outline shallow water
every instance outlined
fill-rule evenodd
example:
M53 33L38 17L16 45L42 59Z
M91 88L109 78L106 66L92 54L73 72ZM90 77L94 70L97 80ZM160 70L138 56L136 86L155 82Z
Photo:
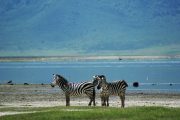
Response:
M162 61L99 61L77 62L0 62L0 83L4 84L11 80L16 84L30 83L33 84L39 84L43 83L48 84L52 81L52 74L57 73L62 75L66 78L71 82L91 81L93 75L102 74L106 75L108 81L114 81L123 79L127 81L129 85L128 90L153 91L180 92L180 61L166 60ZM132 85L133 82L139 82L139 87L135 89Z

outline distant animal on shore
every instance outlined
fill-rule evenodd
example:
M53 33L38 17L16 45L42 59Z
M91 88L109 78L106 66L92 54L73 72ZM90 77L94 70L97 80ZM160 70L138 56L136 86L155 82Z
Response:
M7 82L7 85L14 85L12 81L13 80L11 80Z
M120 97L121 101L121 107L124 107L125 105L125 95L126 87L128 87L128 85L125 80L121 80L116 82L109 82L109 84L106 80L106 77L103 75L97 75L93 77L99 80L98 84L97 89L101 89L100 95L101 99L101 102L102 106L109 106L109 96L112 95L118 95Z
M77 83L73 83L67 82L69 81L62 76L58 74L53 74L53 83L52 81L51 85L53 88L56 84L57 85L64 91L66 99L66 106L70 106L70 96L77 96L82 94L86 94L89 97L90 101L88 105L91 106L92 102L93 102L94 107L95 105L95 87L97 84L97 80L95 79L91 82L85 82Z
M13 82L11 81L13 80L11 80L7 82L8 84Z
M133 85L135 87L139 87L139 82L134 82Z
M29 83L24 83L24 85L29 85Z

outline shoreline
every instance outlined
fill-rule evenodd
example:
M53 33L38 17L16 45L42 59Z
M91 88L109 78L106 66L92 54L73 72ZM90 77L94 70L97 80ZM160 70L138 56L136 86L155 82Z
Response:
M60 62L63 61L88 61L105 60L115 60L119 61L124 60L165 60L178 59L178 60L180 59L180 55L175 55L173 56L3 56L5 57L1 56L0 58L0 62L32 62L30 61L34 62L38 62L51 61L49 62L54 61Z
M50 107L61 106L65 106L65 96L62 92L58 87L54 88L52 88L48 85L12 85L14 86L8 85L0 85L0 108L19 107ZM147 93L127 92L126 97L125 105L126 107L147 106L154 106L173 107L180 107L180 93L173 93L175 94L169 93ZM88 106L89 99L87 96L83 95L81 96L71 96L71 106ZM110 107L119 107L122 105L118 96L110 96L110 101L109 99ZM96 104L97 106L101 106L101 102L100 97L98 92L97 91L96 98Z

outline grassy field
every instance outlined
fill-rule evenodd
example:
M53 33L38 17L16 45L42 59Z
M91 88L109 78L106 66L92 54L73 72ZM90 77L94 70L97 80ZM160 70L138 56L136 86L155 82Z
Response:
M1 113L2 111L7 112L7 111L30 112L35 112L33 113L29 113L13 115L2 116L1 115L0 120L179 120L180 116L180 108L174 108L154 107L130 107L122 109L120 108L114 108L108 107L110 108L100 107L55 107L51 108L12 108L0 109Z

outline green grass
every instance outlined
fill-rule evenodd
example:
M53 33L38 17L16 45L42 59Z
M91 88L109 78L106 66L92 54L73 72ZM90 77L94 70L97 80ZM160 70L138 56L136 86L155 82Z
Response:
M120 108L114 108L108 107L110 108L100 107L55 107L51 108L30 108L32 109L19 108L18 112L19 111L37 111L36 113L20 114L16 115L12 115L4 116L0 117L0 119L5 120L53 120L179 120L180 116L180 108L174 108L154 107L131 107L122 109ZM14 111L14 108L13 110L10 111ZM7 110L8 109L4 110L7 111Z

